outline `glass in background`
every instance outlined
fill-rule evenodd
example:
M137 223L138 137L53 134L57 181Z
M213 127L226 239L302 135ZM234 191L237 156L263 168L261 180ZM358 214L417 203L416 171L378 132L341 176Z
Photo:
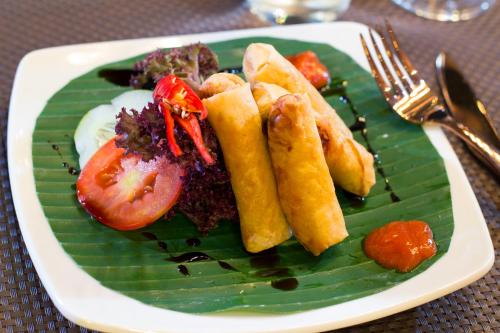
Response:
M441 21L450 21L457 22L471 19L490 9L495 3L496 0L391 0L396 4L411 12L415 13L416 15L430 19Z
M277 24L291 24L313 22L327 22L336 20L341 14L347 10L350 4L351 0L247 0L251 10L255 14L266 20L270 21Z

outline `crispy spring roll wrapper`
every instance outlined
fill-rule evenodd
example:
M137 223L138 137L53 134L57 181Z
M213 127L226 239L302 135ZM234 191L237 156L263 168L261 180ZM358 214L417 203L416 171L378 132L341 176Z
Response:
M243 242L247 251L256 253L280 244L291 237L291 232L280 205L276 184L265 138L262 131L261 118L250 89L250 85L247 83L242 86L215 95L202 101L208 111L208 120L215 131L223 152L225 163L230 175L231 183L235 196L240 219L240 225Z
M263 120L267 120L269 113L274 102L280 97L289 93L287 90L275 84L271 84L262 82L258 82L252 87L252 92L260 113Z
M268 142L282 208L297 240L308 250L317 256L331 246L340 242L348 236L342 212L336 196L333 182L323 153L321 141L316 125L313 111L307 95L290 94L281 97L273 104L268 121Z
M245 81L237 75L229 73L215 73L209 77L204 81L200 87L199 92L200 97L207 98L219 93L234 89L239 87L245 84Z
M247 80L253 87L262 82L275 84L280 86L291 93L307 94L310 100L322 142L326 161L334 182L347 191L363 196L367 195L371 188L375 183L375 174L372 155L361 145L354 140L351 132L334 110L311 83L287 60L269 44L255 43L249 45L245 53L243 61L243 70Z

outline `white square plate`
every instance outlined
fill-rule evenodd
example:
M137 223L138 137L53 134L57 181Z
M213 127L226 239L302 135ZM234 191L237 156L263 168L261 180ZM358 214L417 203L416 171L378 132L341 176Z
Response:
M59 244L52 232L36 194L32 162L32 135L36 120L49 98L71 80L98 66L159 48L175 47L195 42L210 42L252 36L269 36L327 43L348 54L364 68L368 68L359 40L359 34L367 31L364 25L348 22L339 22L330 24L314 24L168 37L141 39L66 46L33 51L24 57L18 67L11 99L8 129L8 164L13 197L21 231L35 267L47 291L58 309L69 319L82 326L104 331L123 332L147 331L152 332L304 332L330 330L369 321L414 307L452 292L480 278L490 269L494 261L493 247L481 210L458 160L442 131L435 127L426 127L425 131L444 160L450 181L455 229L448 252L426 271L407 281L385 291L355 300L314 310L282 315L236 314L193 315L157 308L144 304L104 287L76 265Z

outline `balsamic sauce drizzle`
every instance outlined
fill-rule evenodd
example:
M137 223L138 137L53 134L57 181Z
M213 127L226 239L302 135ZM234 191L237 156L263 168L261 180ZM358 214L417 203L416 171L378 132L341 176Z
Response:
M238 271L237 269L228 263L224 261L218 260L218 263L220 267L226 270Z
M74 175L79 175L80 172L81 171L76 168L72 166L70 166L67 162L63 161L62 164L63 167L67 169L69 174ZM61 152L60 151L60 147L56 144L51 144L51 148L56 152L61 159L63 159L63 156ZM50 140L46 142L50 143L49 144L51 143Z
M337 95L340 96L340 101L347 105L350 109L355 118L355 123L349 127L352 132L359 131L365 142L368 150L374 157L377 172L383 177L385 185L384 190L390 193L391 202L397 202L402 201L394 191L384 170L379 156L371 145L368 136L367 121L365 117L360 114L347 94L347 81L336 79L328 86L319 91L325 97ZM348 199L355 202L352 206L358 205L363 203L364 199L361 199L353 194L347 194Z
M297 279L292 277L293 278L287 278L276 280L271 281L271 286L276 289L279 289L284 291L288 291L296 289L298 286L298 281Z
M217 72L222 73L238 74L242 73L242 66L236 66L232 67L226 67L219 70L219 71Z
M52 144L51 146L53 150L57 152L57 153L61 159L63 158L62 154L61 154L59 146L56 144Z
M68 173L72 175L79 175L80 171L81 170L79 170L74 167L70 166L69 168L68 166Z
M347 191L343 191L343 192L345 196L350 202L352 207L356 208L360 208L365 205L366 198Z
M172 261L178 263L187 263L206 260L214 260L214 258L205 253L197 251L199 252L190 252L184 253L180 255L167 258L164 260ZM152 240L157 241L158 247L164 251L168 252L168 248L167 243L159 239L154 233L145 231L141 233L147 240ZM225 261L217 260L217 262L222 269L234 271L238 271L237 269ZM187 244L193 247L199 246L202 242L197 238L186 239ZM190 275L187 266L180 264L177 268L180 273L186 276Z
M168 248L166 242L162 241L158 241L157 243L158 247L160 247L162 250L167 251L168 251Z
M171 261L178 263L187 263L208 260L214 260L214 258L202 252L189 252L176 256L165 259ZM234 271L238 271L237 269L225 261L217 260L217 262L222 269ZM185 275L189 275L188 268L184 265L179 265L178 268L179 272ZM184 274L184 271L188 273Z
M202 252L187 252L177 256L173 256L169 258L165 259L171 261L178 263L187 263L200 261L209 260L213 259L213 258L206 254Z
M178 263L187 263L208 260L214 260L214 258L205 253L201 252L188 252L180 255L165 259L171 261ZM225 261L217 260L217 262L221 268L226 269L224 270L238 271L237 269ZM181 266L185 265L179 265L178 268ZM179 270L181 273L183 271ZM186 269L187 272L187 268Z
M353 132L358 131L365 131L366 129L366 118L361 116L357 116L359 117L356 117L355 123L348 128Z
M80 171L81 170L76 169L75 167L71 166L66 162L62 162L62 166L67 169L69 174L74 175L79 175Z
M141 234L145 237L150 240L158 240L157 236L154 234L150 232L142 232Z
M178 265L177 268L178 271L185 276L189 276L190 274L188 268L186 266L181 264L182 265Z
M193 247L197 247L201 244L201 240L197 238L190 238L186 240L186 244L189 246Z
M272 268L262 269L256 272L255 275L259 277L287 277L291 275L291 271L290 269L285 267L283 268L277 267L279 268Z
M299 283L297 279L293 277L293 273L289 268L285 267L279 266L281 259L275 247L270 249L263 251L258 254L251 254L250 263L251 267L259 269L253 275L260 278L276 278L271 281L271 287L286 291L296 289ZM183 253L177 256L171 256L165 259L179 264L177 267L178 272L186 277L190 275L188 267L183 264L193 262L211 260L216 260L216 259L203 252L197 251ZM162 250L167 251L167 244L159 239L154 233L145 231L140 234L149 240L156 241L158 245ZM219 266L223 269L233 271L240 271L228 263L221 260L217 260ZM191 246L197 246L201 244L200 240L196 238L186 239L186 243Z
M159 240L157 236L154 233L150 232L142 232L141 234L148 239L157 241L157 243L158 247L164 251L168 251L168 247L166 243L166 242Z
M254 268L259 269L254 274L255 276L265 278L283 278L281 279L275 279L271 281L271 287L282 290L292 290L298 287L298 281L296 278L292 277L293 273L289 268L279 266L281 259L275 246L252 256L250 260L250 265Z
M109 82L117 85L120 86L128 87L130 83L131 76L135 74L136 72L132 70L126 69L102 69L97 73L98 77L102 78Z
M280 256L278 255L276 247L275 247L268 249L261 252L257 254L252 254L252 257L250 259L250 265L254 268L259 268L257 269L266 268L273 268L277 266L279 264L280 260Z

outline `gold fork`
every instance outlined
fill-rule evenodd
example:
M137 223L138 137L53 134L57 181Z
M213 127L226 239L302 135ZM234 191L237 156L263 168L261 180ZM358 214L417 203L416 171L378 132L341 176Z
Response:
M432 91L428 85L411 63L407 55L401 48L390 23L385 20L388 41L384 33L380 34L381 45L376 40L373 30L369 29L369 38L373 50L369 49L367 41L364 36L360 34L361 42L373 76L385 99L395 112L404 119L415 124L422 124L428 122L436 123L450 130L468 144L474 154L491 169L497 180L500 180L500 153L497 148L484 141L465 126L454 119L447 111L443 104L439 103L439 98Z

